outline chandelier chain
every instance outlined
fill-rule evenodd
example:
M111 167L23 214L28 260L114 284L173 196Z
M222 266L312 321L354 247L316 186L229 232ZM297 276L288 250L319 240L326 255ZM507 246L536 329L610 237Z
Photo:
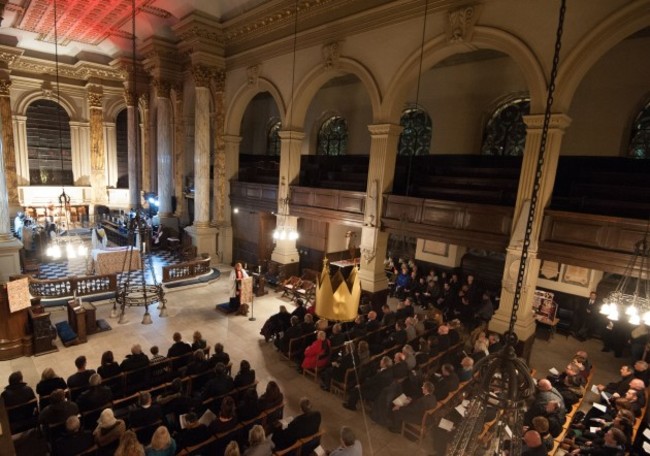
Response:
M539 192L543 169L549 127L552 113L553 97L555 89L555 83L558 71L562 44L563 27L566 11L566 0L562 0L559 15L554 54L548 89L546 106L541 135L540 147L536 166L536 170L534 179L529 211L527 219L516 285L509 327L509 332L514 334L514 327L517 319L517 315L520 304L521 295L524 284L528 256L537 205L539 197Z

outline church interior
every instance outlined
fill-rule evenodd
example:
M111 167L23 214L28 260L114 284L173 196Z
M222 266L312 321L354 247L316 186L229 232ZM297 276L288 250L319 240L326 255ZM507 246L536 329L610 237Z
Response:
M65 379L76 372L75 358L86 356L89 370L98 368L107 349L119 364L138 344L146 354L156 345L164 356L178 331L188 343L197 330L211 349L219 342L231 357L233 378L244 359L255 369L259 396L273 380L284 394L284 416L299 417L304 396L321 415L318 443L333 455L569 454L570 418L589 409L600 398L588 388L620 380L620 366L646 360L650 339L650 60L650 0L110 0L0 0L0 376L3 389L15 371L34 389L48 367ZM290 325L265 333L283 305L291 314L303 300L330 340L338 321L354 347L368 340L372 355L396 356L390 327L372 344L373 331L354 333L372 313L405 315L405 299L415 307L417 337L407 339L419 354L446 339L448 329L461 338L434 358L421 375L435 383L442 366L473 357L477 333L495 334L527 364L512 371L522 395L528 382L574 365L576 352L587 351L592 369L566 423L545 453L534 453L521 417L507 408L489 420L471 392L490 389L477 373L414 424L386 425L399 410L381 415L377 401L348 410L353 385L341 390L323 382L323 367L305 368L302 350L318 343L313 326L296 356L282 344ZM0 403L0 454L58 454L43 425L17 433L4 395ZM644 453L645 405L619 455ZM213 435L211 445L175 454L233 454ZM458 406L471 411L448 432L440 426ZM340 427L351 429L363 450L346 443ZM239 423L241 454L248 445L248 428ZM311 439L293 453L278 451L272 454L312 454ZM97 442L88 452L68 454L107 454ZM271 423L259 420L269 435Z

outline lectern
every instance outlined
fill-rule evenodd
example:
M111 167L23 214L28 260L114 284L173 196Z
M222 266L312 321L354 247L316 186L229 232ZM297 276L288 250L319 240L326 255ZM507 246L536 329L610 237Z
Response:
M32 343L32 337L29 333L28 316L28 312L27 307L11 313L11 310L7 288L7 284L0 284L0 361L10 360L23 356L31 356L33 352Z

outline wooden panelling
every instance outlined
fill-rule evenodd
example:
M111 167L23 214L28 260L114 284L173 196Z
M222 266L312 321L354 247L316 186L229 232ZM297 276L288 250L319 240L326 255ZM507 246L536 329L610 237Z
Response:
M549 210L546 210L540 239L539 258L615 273L623 273L633 254L636 243L644 238L647 222L643 220Z
M513 209L507 207L466 203L452 203L445 201L390 195L384 195L384 212L382 218L382 226L388 231L396 234L434 240L496 251L504 250L509 241Z
M361 192L295 186L291 186L290 214L303 218L338 223L350 226L362 226L364 213L366 194Z
M233 181L230 182L230 192L231 206L246 210L273 212L277 210L277 185L269 184Z

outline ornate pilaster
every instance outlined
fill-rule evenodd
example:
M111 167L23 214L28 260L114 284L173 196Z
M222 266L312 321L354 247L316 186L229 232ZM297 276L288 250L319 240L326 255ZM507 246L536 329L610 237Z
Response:
M302 131L288 131L284 130L279 132L281 143L280 168L280 185L278 191L278 197L277 226L297 230L297 217L290 216L290 209L289 205L290 197L290 186L298 179L300 168L300 157L302 145L305 135ZM296 263L300 260L296 246L296 241L288 239L284 240L278 239L274 250L272 254L272 260L282 264Z
M139 133L140 131L140 148L141 152L137 158L140 162L141 168L141 172L138 176L141 190L146 192L151 191L154 187L152 183L153 178L151 169L152 151L152 144L154 137L154 133L151 127L149 96L147 94L143 94L138 97L138 103L137 108L140 114Z
M8 203L10 207L17 208L20 206L18 198L18 192L17 190L18 184L16 162L16 155L14 147L14 136L12 114L10 100L10 92L11 80L7 79L0 79L0 115L2 119L2 146L4 158L4 170L8 195Z
M106 158L103 131L103 113L102 108L103 94L100 87L92 86L88 88L87 98L89 106L90 116L90 182L92 194L92 201L96 204L104 204L108 203L106 189L107 185L106 176Z
M532 195L541 138L541 130L543 122L543 115L530 115L523 118L527 125L527 134L514 218L511 238L507 251L499 309L490 322L490 329L501 333L507 330L514 301L514 294L522 250L525 228ZM563 135L572 120L564 114L553 114L549 128L537 204L526 268L526 275L520 301L515 331L520 340L525 341L531 339L535 329L532 308L532 298L536 287L540 264L537 256L540 230L543 219L544 209L549 203L554 184Z
M382 195L392 190L393 180L399 137L402 130L402 126L391 124L379 124L368 126L371 136L370 157L367 186L365 210L360 247L362 256L360 273L359 275L363 290L374 293L383 292L388 289L388 282L384 270L384 263L388 241L388 233L379 230L382 210Z
M195 196L194 225L198 228L208 227L210 223L210 155L210 91L209 86L212 72L206 67L202 65L196 65L191 68L195 84L195 107L194 158ZM218 173L216 169L214 179L218 180Z
M22 186L29 185L30 181L27 140L26 121L26 116L14 115L13 118L13 130L15 141L15 145L16 149L15 154L17 178L17 185Z
M217 71L211 81L212 89L214 96L214 104L215 108L214 117L215 146L214 155L214 187L213 191L214 199L213 217L214 223L218 226L223 225L226 218L226 211L228 195L227 190L228 184L226 174L226 166L225 143L224 139L225 131L225 71Z
M0 282L7 282L9 276L15 274L20 273L19 251L22 246L21 242L16 239L10 234L10 225L9 201L6 175L4 172L0 172ZM5 150L3 146L0 152L0 170L5 170ZM0 128L3 139L5 121L3 117L0 121ZM0 111L0 116L4 115Z

